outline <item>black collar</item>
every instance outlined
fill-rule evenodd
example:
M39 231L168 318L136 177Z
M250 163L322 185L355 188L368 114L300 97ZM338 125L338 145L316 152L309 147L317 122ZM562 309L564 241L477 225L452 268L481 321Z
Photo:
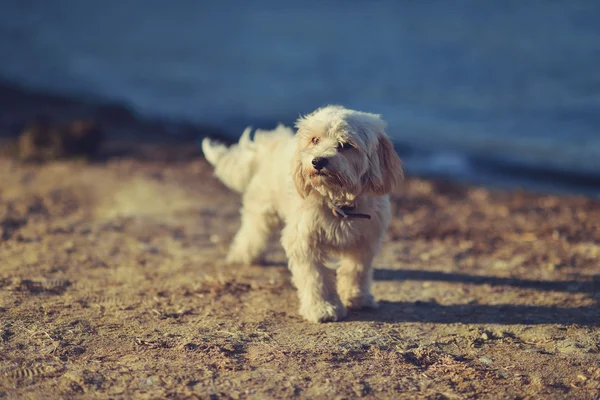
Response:
M343 219L371 219L371 216L367 214L357 213L352 212L357 207L351 206L344 206L338 207L334 206L330 208L332 212L336 217Z

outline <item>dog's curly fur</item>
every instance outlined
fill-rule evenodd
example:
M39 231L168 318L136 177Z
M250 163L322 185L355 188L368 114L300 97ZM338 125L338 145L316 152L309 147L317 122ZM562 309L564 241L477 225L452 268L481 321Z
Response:
M335 321L345 317L347 309L374 308L377 304L370 292L373 259L380 248L391 218L389 194L403 178L401 162L385 132L385 123L378 115L350 110L340 106L327 106L299 119L296 124L297 134L282 124L272 131L257 130L253 142L250 138L250 129L246 129L238 144L228 147L205 138L202 145L205 156L215 168L215 174L228 187L243 194L243 205L241 213L241 226L231 245L227 259L231 263L250 264L258 262L263 254L272 231L284 222L281 241L289 260L289 266L299 295L300 313L306 320L314 322ZM329 261L334 258L339 260L335 268L330 268ZM352 209L352 214L335 211ZM352 218L361 214L364 218Z

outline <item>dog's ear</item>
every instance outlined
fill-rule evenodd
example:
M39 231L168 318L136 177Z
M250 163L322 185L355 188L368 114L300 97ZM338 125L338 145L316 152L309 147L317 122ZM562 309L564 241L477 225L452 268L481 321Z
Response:
M392 143L388 137L384 134L379 134L377 148L375 155L371 159L371 163L370 170L365 177L366 181L365 186L366 191L374 195L384 195L394 190L402 181L404 177L402 163L399 157L395 151Z
M311 189L310 185L306 181L303 173L302 164L301 162L296 156L294 160L293 173L293 179L296 189L298 193L303 199L307 197L310 193Z

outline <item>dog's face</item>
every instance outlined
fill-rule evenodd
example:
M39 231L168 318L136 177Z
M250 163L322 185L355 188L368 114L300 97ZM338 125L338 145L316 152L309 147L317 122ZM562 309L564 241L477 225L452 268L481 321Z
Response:
M313 190L336 203L347 204L362 194L382 195L390 192L402 179L402 171L401 162L385 132L385 124L378 115L354 111L337 106L330 106L316 110L311 114L298 120L297 125L298 147L294 162L294 179L297 190L302 197L308 196Z

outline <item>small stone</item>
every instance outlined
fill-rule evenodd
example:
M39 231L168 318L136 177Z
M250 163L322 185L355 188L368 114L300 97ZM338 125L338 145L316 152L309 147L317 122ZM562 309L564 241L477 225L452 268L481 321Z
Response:
M71 252L75 251L75 245L74 241L69 241L64 244L63 248L67 253L71 253Z
M501 370L496 370L496 375L500 377L505 379L509 378L509 374L505 371Z
M480 357L479 360L480 361L485 364L490 364L494 361L493 360L487 357Z

